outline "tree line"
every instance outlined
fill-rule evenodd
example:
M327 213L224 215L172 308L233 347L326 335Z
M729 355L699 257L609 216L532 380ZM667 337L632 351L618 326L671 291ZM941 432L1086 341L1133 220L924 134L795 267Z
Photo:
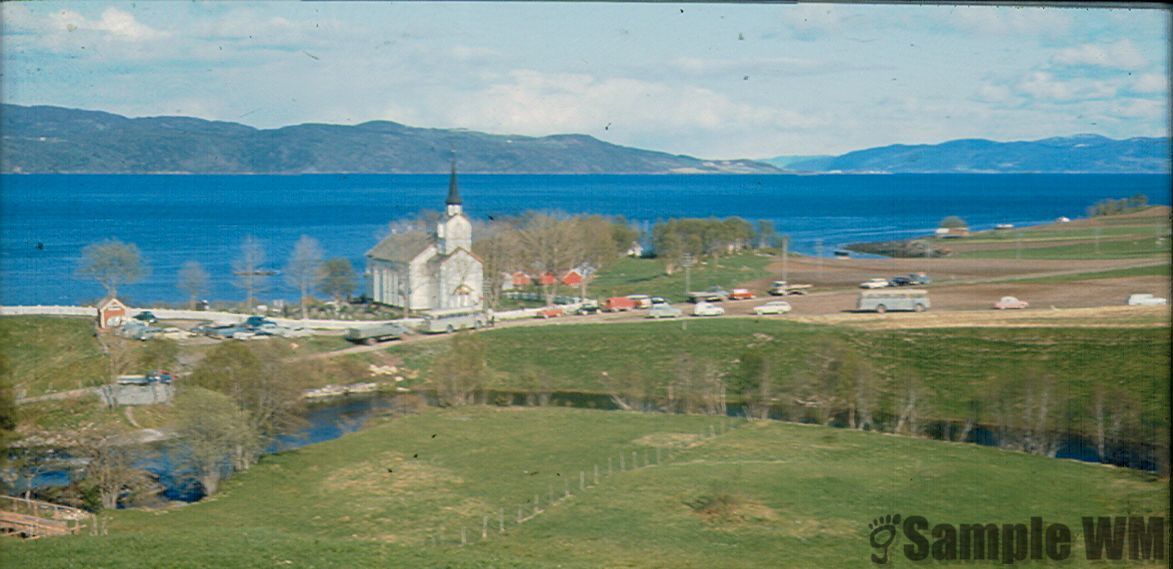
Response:
M1090 217L1095 217L1122 214L1140 210L1148 206L1148 195L1138 193L1128 198L1112 199L1105 199L1095 203L1087 208L1087 212Z
M308 317L307 308L315 291L330 298L337 304L343 302L358 289L358 276L349 260L341 257L326 259L319 241L303 234L296 244L282 272L285 282L299 292L299 302L302 318ZM121 286L138 282L150 276L151 270L136 244L111 239L85 246L75 274L80 278L91 279L99 283L110 297L116 296ZM276 272L266 268L267 258L264 243L252 236L246 236L240 246L239 254L231 264L234 285L244 292L244 304L250 311L256 304L259 296L271 289L271 280ZM201 263L187 260L177 272L176 287L188 297L189 307L194 308L198 299L210 291L210 275Z

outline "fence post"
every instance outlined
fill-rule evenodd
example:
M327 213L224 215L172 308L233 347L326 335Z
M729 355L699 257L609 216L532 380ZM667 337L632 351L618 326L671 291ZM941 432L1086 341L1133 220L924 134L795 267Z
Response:
M517 524L519 525L523 523L523 507L519 507L518 509L517 516Z
M656 464L661 464L661 449L660 447L656 447Z
M482 541L487 539L488 532L487 527L488 529L488 522L489 518L486 514L483 518L481 537Z
M534 507L534 515L538 514L541 510L540 509L540 504L539 500L540 498L540 494L535 494Z
M709 425L710 438L716 436L715 429L713 425Z
M594 485L598 485L599 481L599 468L597 463L593 465L594 483Z
M612 465L612 457L608 457L608 469L607 474L609 477L612 476L613 472Z
M462 546L467 545L466 530L466 528L462 526L461 529L461 544Z
M580 490L585 490L585 472L580 470Z
M568 478L564 478L564 497L569 497L570 495L569 486L569 482Z
M504 510L502 507L499 512L499 533L503 533L505 530L505 521Z
M549 485L548 483L548 502L549 504L553 504L554 500L554 492L553 487L551 482Z
M632 457L633 469L637 469L639 466L638 459L638 455L637 451L632 450Z

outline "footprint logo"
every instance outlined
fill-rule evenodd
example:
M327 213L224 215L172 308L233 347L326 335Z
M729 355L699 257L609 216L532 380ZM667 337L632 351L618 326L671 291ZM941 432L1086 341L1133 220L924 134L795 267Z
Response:
M869 525L870 531L869 539L871 547L881 554L872 553L871 558L875 564L887 564L890 545L894 542L897 535L896 526L901 522L901 517L898 513L876 517Z

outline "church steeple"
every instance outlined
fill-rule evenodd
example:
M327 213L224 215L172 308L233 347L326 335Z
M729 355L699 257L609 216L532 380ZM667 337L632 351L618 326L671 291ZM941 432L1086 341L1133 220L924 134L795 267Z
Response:
M462 206L462 200L459 193L455 161L453 157L451 165L451 169L449 189L446 201L446 205L451 206Z

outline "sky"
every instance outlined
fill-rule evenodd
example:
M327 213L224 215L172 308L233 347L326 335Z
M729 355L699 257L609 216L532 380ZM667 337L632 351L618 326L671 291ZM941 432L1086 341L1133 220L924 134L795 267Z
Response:
M0 3L1 99L7 103L85 108L133 116L184 115L270 128L309 122L351 124L383 119L420 127L461 128L516 136L582 132L612 143L716 159L833 154L880 145L935 143L958 138L1029 140L1094 132L1110 137L1169 136L1169 12L1157 10L819 4L707 4L340 2L92 2Z

